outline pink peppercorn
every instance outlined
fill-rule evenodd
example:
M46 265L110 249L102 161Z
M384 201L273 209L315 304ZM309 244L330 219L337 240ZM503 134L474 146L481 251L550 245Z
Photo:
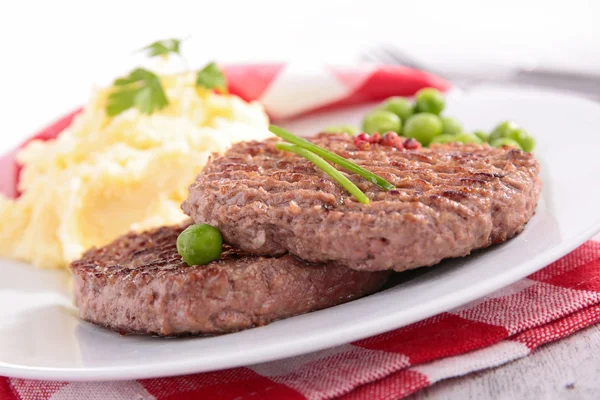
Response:
M362 150L366 150L370 147L369 142L370 144L370 137L367 133L362 133L354 137L354 145L358 148Z
M367 150L370 148L370 144L368 141L362 140L356 140L355 143L356 147L361 150Z
M395 142L397 141L398 137L397 133L393 132L389 132L385 133L380 143L385 146L394 146Z
M404 149L404 147L402 138L398 137L399 138L396 138L393 144L393 145L396 149L400 150Z
M404 148L411 150L417 149L422 146L420 144L416 139L412 138L408 138L410 139L405 140L403 144Z

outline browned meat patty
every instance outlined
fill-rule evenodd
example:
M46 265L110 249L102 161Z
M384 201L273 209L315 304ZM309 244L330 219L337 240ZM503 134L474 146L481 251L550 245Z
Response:
M183 263L176 249L176 239L185 226L159 228L139 234L130 233L101 248L88 250L81 259L72 263L75 298L82 319L125 333L152 334L168 336L190 334L220 334L267 324L276 320L340 304L374 292L381 288L389 277L389 273L373 273L356 271L334 264L309 264L291 255L274 258L266 258L247 254L225 245L220 259L205 266L190 267Z
M227 242L250 253L264 255L281 255L289 252L311 262L336 262L358 270L377 270L392 269L399 271L436 264L444 258L466 256L473 250L504 241L519 233L535 211L541 187L538 163L532 154L509 148L492 148L485 145L448 144L413 150L398 150L384 145L374 145L368 150L359 150L348 135L322 134L312 139L316 143L350 160L383 177L397 187L387 192L359 176L340 169L372 200L370 205L360 204L332 179L303 158L274 148L275 139L262 142L246 142L235 145L221 157L217 157L208 164L191 187L189 197L181 208L196 221L217 226Z

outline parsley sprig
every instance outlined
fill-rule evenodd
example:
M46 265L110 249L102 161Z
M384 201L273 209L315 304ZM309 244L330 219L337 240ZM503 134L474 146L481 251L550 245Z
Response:
M219 68L214 62L211 62L202 69L197 72L196 77L196 87L203 87L207 89L216 89L222 92L227 92L227 84L226 79L223 73Z
M109 116L115 116L128 109L134 107L138 108L142 114L152 114L153 111L166 107L169 103L161 83L159 77L150 71L142 68L136 68L128 76L116 79L113 84L113 90L108 97L106 111Z
M113 117L130 108L136 107L141 113L149 115L168 106L169 102L159 76L144 68L136 68L126 76L119 78L114 81L112 90L108 96L106 107L107 115ZM195 87L210 90L217 90L223 93L227 93L227 84L225 76L216 63L212 62L196 72ZM149 57L161 56L166 57L170 54L177 54L184 60L180 52L181 39L168 39L157 41L141 49L147 52Z
M170 38L170 39L160 40L152 43L139 50L143 51L147 51L149 57L161 56L165 57L172 53L172 54L176 54L181 55L180 50L181 39Z

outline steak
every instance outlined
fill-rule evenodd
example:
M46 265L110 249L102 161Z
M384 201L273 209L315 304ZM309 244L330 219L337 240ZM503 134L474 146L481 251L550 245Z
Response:
M121 237L105 247L91 249L71 265L74 278L75 299L82 319L123 333L152 334L166 336L193 334L220 334L267 324L276 320L340 304L376 291L384 285L390 274L386 272L374 273L355 271L336 264L309 264L291 255L271 258L250 255L225 245L220 259L204 266L189 267L181 259L176 248L176 238L187 225L164 227L138 234L131 233Z
M238 143L224 154L210 161L190 187L189 197L182 205L183 210L198 223L207 223L217 227L227 243L253 254L279 256L288 252L311 262L335 262L357 270L373 271L391 269L398 271L436 264L444 258L466 256L473 250L505 241L522 231L535 210L541 188L538 163L532 154L508 147L498 148L473 144L446 144L412 150L401 150L375 143L368 149L358 148L350 136L343 134L320 134L310 140L362 166L392 183L396 188L387 192L357 175L338 168L370 198L369 206L359 203L341 186L306 160L294 154L274 149L278 139Z

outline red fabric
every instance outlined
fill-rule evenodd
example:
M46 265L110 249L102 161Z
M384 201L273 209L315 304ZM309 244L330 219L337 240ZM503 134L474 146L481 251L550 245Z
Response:
M256 399L275 400L281 399L300 400L305 399L302 395L294 390L262 376L247 368L236 368L227 370L190 376L177 377L169 379L154 379L140 381L141 385L152 395L161 400L184 400L207 399L223 400L239 398L243 398L251 392Z
M313 108L308 109L299 115L304 115L367 103L380 101L392 96L412 96L420 89L427 87L433 87L446 92L450 87L450 83L436 76L423 72L404 67L403 66L381 66L372 72L364 72L364 79L357 80L357 71L342 69L332 71L340 81L349 84L356 84L357 81L361 82L349 95L330 103Z
M9 379L0 377L0 400L18 400L18 398L14 392L13 392Z
M437 359L451 356L490 345L508 336L508 332L502 327L465 319L453 314L444 313L437 316L394 331L359 341L353 344L369 349L400 353L408 356L411 364L418 364Z
M39 381L20 379L6 379L5 381L10 387L15 398L19 400L26 399L34 399L39 400L50 399L62 388L68 385L68 382L46 382L42 386ZM0 400L4 400L1 397Z
M240 97L247 101L257 100L265 91L275 79L278 74L284 66L284 64L259 64L253 65L249 64L247 65L236 65L226 66L223 68L227 79L229 92Z
M526 345L529 349L533 350L546 343L564 338L580 330L596 323L600 322L600 305L597 304L581 310L552 322L548 324L525 331L515 336L513 340L518 341ZM596 273L600 272L597 268Z
M394 66L381 66L376 70L349 96L331 105L333 107L338 107L378 101L391 96L410 96L423 87L434 87L444 91L450 88L450 84L446 81L436 76L423 72L404 67ZM342 70L339 74L341 75L343 81L352 71Z
M595 292L600 292L600 274L590 279L581 279L584 277L589 277L592 272L600 270L600 265L599 267L600 259L592 262L579 266L566 272L561 273L541 281L552 285L566 287L575 287L579 290L585 290ZM589 246L593 248L597 246Z
M381 380L364 385L351 392L341 396L339 399L344 400L395 400L409 395L431 384L426 376L416 371L408 370L404 370L391 375Z

